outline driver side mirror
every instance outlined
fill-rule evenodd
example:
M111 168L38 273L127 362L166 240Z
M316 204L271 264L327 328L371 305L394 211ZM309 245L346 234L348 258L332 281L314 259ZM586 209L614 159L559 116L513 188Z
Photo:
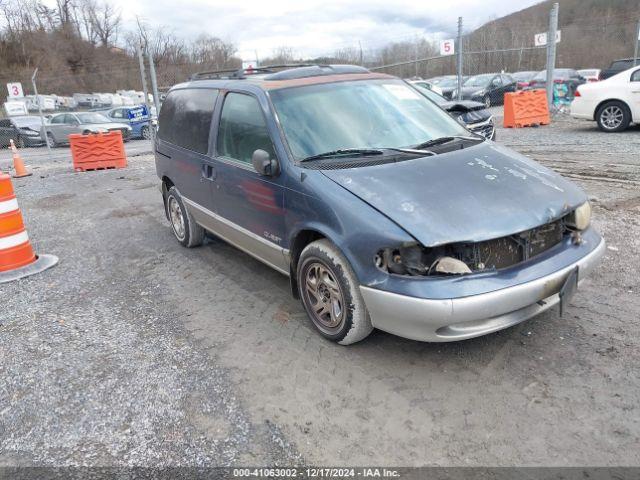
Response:
M279 172L279 165L277 159L271 159L268 153L262 149L258 149L253 152L252 157L252 164L254 168L260 175L267 176L276 176Z

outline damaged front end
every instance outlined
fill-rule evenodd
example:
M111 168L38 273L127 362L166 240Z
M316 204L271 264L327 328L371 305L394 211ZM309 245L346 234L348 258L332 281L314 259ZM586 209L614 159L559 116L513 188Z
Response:
M509 268L531 259L557 245L567 238L571 238L573 243L581 243L581 231L589 227L590 207L588 202L576 210L557 220L532 229L499 238L478 242L459 242L427 248L417 243L406 244L396 248L384 248L375 255L374 262L378 268L388 273L397 275L424 276L463 275Z

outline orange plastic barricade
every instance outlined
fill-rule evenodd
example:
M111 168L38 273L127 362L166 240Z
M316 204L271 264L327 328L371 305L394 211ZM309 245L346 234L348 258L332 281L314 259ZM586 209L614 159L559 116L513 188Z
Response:
M74 170L79 171L99 170L113 168L126 168L127 162L121 132L115 130L114 132L91 134L86 135L80 134L73 134L69 135L69 139L73 161Z
M504 128L524 127L538 125L548 125L550 122L550 116L547 101L546 91L541 89L534 90L522 91L511 93L506 93L504 97Z

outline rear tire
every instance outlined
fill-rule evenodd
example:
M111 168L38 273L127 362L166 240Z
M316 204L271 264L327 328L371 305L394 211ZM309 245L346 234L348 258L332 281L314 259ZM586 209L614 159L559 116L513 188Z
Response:
M172 186L167 193L166 202L167 216L171 224L172 230L179 243L185 247L190 248L199 246L203 243L205 231L201 226L197 224L185 206L181 196L176 187Z
M297 278L302 303L310 319L320 334L328 339L343 345L353 344L367 337L373 329L370 318L359 289L359 283L354 272L346 259L335 245L324 238L311 243L305 247L300 256L297 268Z
M600 129L605 132L611 133L623 131L627 129L631 121L631 113L628 107L625 103L618 101L609 101L602 105L598 110L596 114L596 120Z

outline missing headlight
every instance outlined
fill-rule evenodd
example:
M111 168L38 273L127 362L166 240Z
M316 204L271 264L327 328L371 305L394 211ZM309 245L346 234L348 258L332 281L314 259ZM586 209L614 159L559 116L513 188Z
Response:
M375 255L374 260L375 266L386 272L401 275L419 276L444 274L449 275L472 273L471 268L461 260L445 255L449 247L445 246L432 248L425 248L416 244L394 248L389 248L381 250Z

